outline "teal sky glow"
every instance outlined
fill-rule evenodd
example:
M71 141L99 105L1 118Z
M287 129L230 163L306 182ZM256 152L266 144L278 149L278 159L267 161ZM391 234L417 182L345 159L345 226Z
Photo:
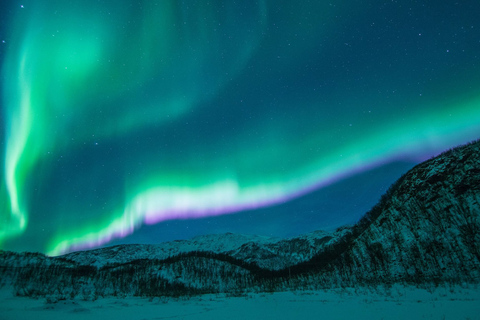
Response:
M193 234L238 231L284 236L356 221L394 179L411 165L451 147L480 137L480 26L478 22L479 2L451 3L360 1L243 1L239 3L216 1L48 1L9 1L1 15L0 37L3 169L0 175L0 249L39 251L54 255L119 242L168 240ZM379 189L361 198L362 206L347 215L333 209L314 216L307 213L335 202L348 202L350 195L344 191L353 186ZM339 184L343 185L328 200L321 196ZM188 230L173 221L189 221Z

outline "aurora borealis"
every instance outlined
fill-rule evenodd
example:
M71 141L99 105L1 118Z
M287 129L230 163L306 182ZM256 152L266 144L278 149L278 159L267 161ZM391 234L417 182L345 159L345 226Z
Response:
M11 1L2 6L0 34L2 134L2 161L0 196L0 249L39 251L54 255L116 242L154 239L167 230L175 237L212 232L244 230L276 236L312 231L328 224L356 221L363 212L355 212L346 218L332 209L312 216L310 208L326 208L335 203L355 201L348 190L382 188L362 197L366 207L375 203L382 191L410 166L451 147L480 137L480 32L478 0L447 3L442 1L225 1L59 1ZM303 229L291 221L306 218Z

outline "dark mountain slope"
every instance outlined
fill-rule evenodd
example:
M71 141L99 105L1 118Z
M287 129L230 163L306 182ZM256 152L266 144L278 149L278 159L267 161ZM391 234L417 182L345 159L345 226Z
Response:
M293 268L295 274L314 272L321 275L328 284L332 279L349 284L384 281L390 282L401 281L417 282L428 281L478 281L480 277L480 140L467 145L450 150L413 168L393 185L374 208L370 211L353 227L344 229L345 235L307 262L300 264Z
M335 233L317 232L297 238L280 240L228 234L201 237L190 240L152 246L117 246L52 258L39 254L0 252L0 278L4 284L12 284L16 293L22 295L51 295L63 297L81 296L88 299L103 296L137 295L141 296L193 294L211 292L238 292L248 290L273 290L299 288L324 288L373 284L413 283L418 285L436 283L479 283L480 276L480 140L444 153L415 167L395 182L378 203L355 226L339 228Z

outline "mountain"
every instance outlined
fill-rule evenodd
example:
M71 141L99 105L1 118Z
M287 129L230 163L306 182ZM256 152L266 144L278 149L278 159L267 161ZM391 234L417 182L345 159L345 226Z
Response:
M322 270L319 274L328 284L336 273L342 275L340 281L350 284L384 281L389 282L403 281L416 283L421 282L479 282L480 275L480 140L448 151L439 156L416 166L394 183L376 206L369 211L355 226L346 229L346 234L336 243L317 255L308 262L295 266L295 272L299 273L310 269L309 265L314 264Z
M323 249L323 245L335 235L324 231L317 231L304 235L288 239L282 239L229 233L223 234L197 236L190 240L180 240L153 245L120 245L87 251L76 252L64 255L63 258L80 264L94 266L100 268L108 265L128 263L129 261L145 259L156 259L160 260L191 252L198 251L227 255L250 263L254 263L265 269L279 270L308 260Z
M188 240L152 245L125 245L73 253L58 257L49 257L33 253L0 252L0 276L5 285L12 285L16 294L30 296L52 296L64 298L80 296L86 299L94 299L100 296L136 295L140 296L183 295L217 292L237 293L251 290L262 291L323 288L400 283L427 285L443 283L478 283L480 279L480 140L451 150L416 166L395 182L377 204L355 225L342 227L331 233L320 231L289 239L277 239L255 236L229 234L202 236Z

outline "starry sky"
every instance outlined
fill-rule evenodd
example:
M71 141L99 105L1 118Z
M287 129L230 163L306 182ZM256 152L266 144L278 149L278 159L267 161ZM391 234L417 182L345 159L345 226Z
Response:
M3 1L0 19L1 104L0 139L2 166L0 173L0 249L38 251L53 255L119 243L155 243L213 233L233 232L278 237L287 237L356 222L399 176L416 164L449 148L480 138L480 3L476 1L397 1L393 0L297 1L284 0L208 1L71 0Z

